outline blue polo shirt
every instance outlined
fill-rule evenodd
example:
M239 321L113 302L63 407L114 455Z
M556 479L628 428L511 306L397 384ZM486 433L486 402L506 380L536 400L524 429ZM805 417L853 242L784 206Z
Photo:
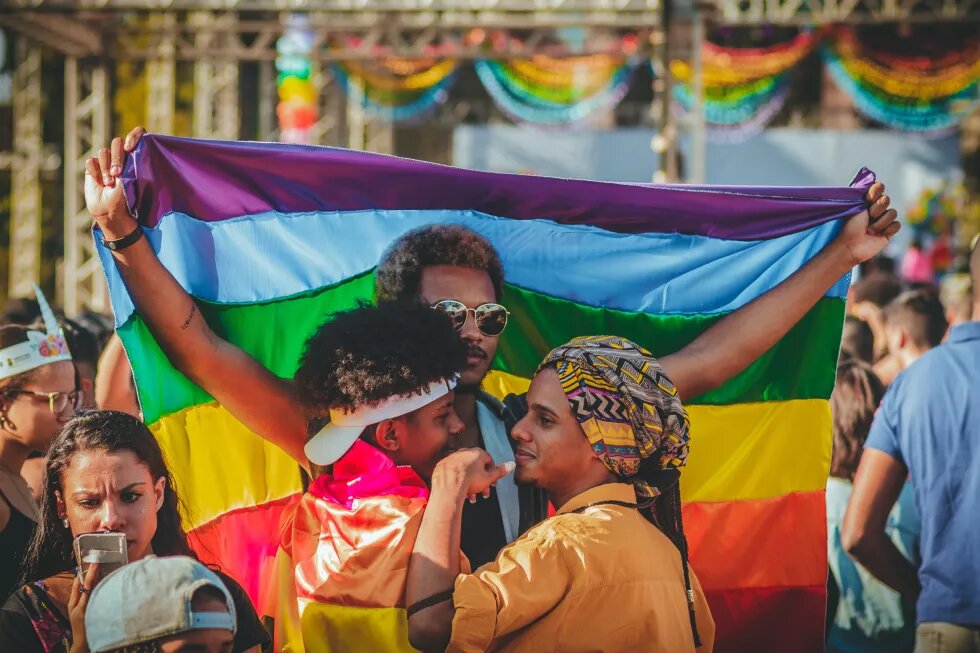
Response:
M946 343L928 352L901 374L889 388L874 422L865 446L882 451L904 464L909 471L921 524L919 577L922 589L917 605L917 622L945 622L974 627L980 626L980 322L974 321L954 327Z

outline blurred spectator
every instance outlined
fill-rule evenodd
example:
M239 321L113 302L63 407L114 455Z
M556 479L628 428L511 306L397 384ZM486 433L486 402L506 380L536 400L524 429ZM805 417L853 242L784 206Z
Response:
M840 355L842 360L849 357L853 357L870 364L874 356L874 335L866 322L852 315L847 315L844 322Z
M841 527L852 488L853 477L861 458L863 446L885 389L866 362L851 357L842 361L838 368L836 385L830 400L833 422L833 449L830 474L826 490L828 530L828 560L831 574L829 595L839 598L828 606L829 627L826 651L830 653L899 653L912 651L915 633L914 602L906 599L879 581L845 554L841 541ZM910 485L906 483L897 502L888 515L885 531L887 536L912 564L918 564L919 522Z
M117 334L112 334L99 360L96 382L96 402L100 408L108 410L116 410L140 417L141 413L131 366L121 341Z
M114 321L112 316L92 311L86 311L73 319L80 325L93 334L98 342L98 348L100 352L104 349L114 332Z
M92 409L96 407L95 394L95 388L96 370L101 349L95 335L87 329L71 319L64 319L63 324L64 333L79 377L79 387L82 393L80 409Z
M980 250L974 247L970 266L973 289L972 321L953 327L946 343L932 349L896 379L888 391L874 422L857 472L842 531L844 549L874 575L910 600L917 598L916 653L980 651L980 553L977 534L977 516L980 512L980 305ZM921 521L921 563L917 568L905 558L886 533L888 517L909 476L911 480Z
M84 630L89 650L93 653L128 651L157 651L161 653L230 653L233 649L236 621L235 603L228 589L216 574L195 559L179 556L163 558L149 556L125 566L109 575L92 590L85 609Z
M896 265L895 260L883 254L878 255L859 265L859 278L862 279L877 275L891 276L895 276L896 272Z
M930 288L905 292L888 305L883 313L885 330L889 354L877 363L874 368L876 373L886 386L890 385L897 375L908 367L926 352L942 342L948 327L944 309L934 288Z
M848 307L851 314L865 321L871 329L874 337L875 353L873 362L878 360L887 353L887 341L883 324L883 309L901 293L902 289L901 283L897 277L881 274L875 274L861 279L850 288L848 295Z
M34 323L41 315L38 303L35 298L13 298L8 300L3 314L0 318L0 324L28 325Z
M951 327L970 320L972 303L968 257L965 263L957 263L955 272L944 276L940 284L940 298L945 308L948 323Z
M75 372L71 360L59 357L35 359L33 368L25 369L24 348L29 340L30 329L21 325L0 326L0 357L5 363L11 357L18 357L18 366L0 365L0 562L0 601L13 589L18 573L18 563L22 559L38 519L38 509L29 486L21 474L26 461L33 452L45 451L64 423L75 413L78 403Z
M931 257L925 250L919 238L913 238L902 260L901 271L901 275L904 280L911 283L932 283L935 279L935 275Z

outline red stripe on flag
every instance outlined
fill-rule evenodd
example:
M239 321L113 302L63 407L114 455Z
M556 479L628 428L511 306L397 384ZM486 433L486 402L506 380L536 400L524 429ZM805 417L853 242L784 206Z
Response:
M812 586L827 582L827 557L826 512L824 492L797 492L770 499L699 503L694 502L683 505L684 528L689 548L691 564L705 590Z
M824 648L826 597L826 585L807 587L737 589L705 592L716 626L715 653L787 653L822 653Z
M230 511L198 527L188 534L190 545L204 563L216 566L241 584L255 605L260 607L266 584L271 576L270 570L279 546L279 529L281 516L286 507L299 499L303 495L298 493L287 497L256 506Z

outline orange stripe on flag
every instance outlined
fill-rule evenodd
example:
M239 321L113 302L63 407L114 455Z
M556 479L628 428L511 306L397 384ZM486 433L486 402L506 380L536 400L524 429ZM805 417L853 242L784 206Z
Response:
M827 576L827 545L824 491L789 494L775 499L687 504L683 507L684 528L689 547L691 563L706 591L742 588L763 588L825 585Z

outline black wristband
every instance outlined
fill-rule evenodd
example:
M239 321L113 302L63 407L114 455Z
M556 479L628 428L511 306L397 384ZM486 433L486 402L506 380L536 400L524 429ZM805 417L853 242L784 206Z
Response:
M102 245L114 252L120 251L130 246L138 241L143 235L142 229L140 225L137 225L135 229L129 234L121 238L115 240L109 241L104 238L101 241Z
M452 599L454 591L453 589L448 589L441 592L434 594L415 603L407 608L407 616L411 616L417 612Z

